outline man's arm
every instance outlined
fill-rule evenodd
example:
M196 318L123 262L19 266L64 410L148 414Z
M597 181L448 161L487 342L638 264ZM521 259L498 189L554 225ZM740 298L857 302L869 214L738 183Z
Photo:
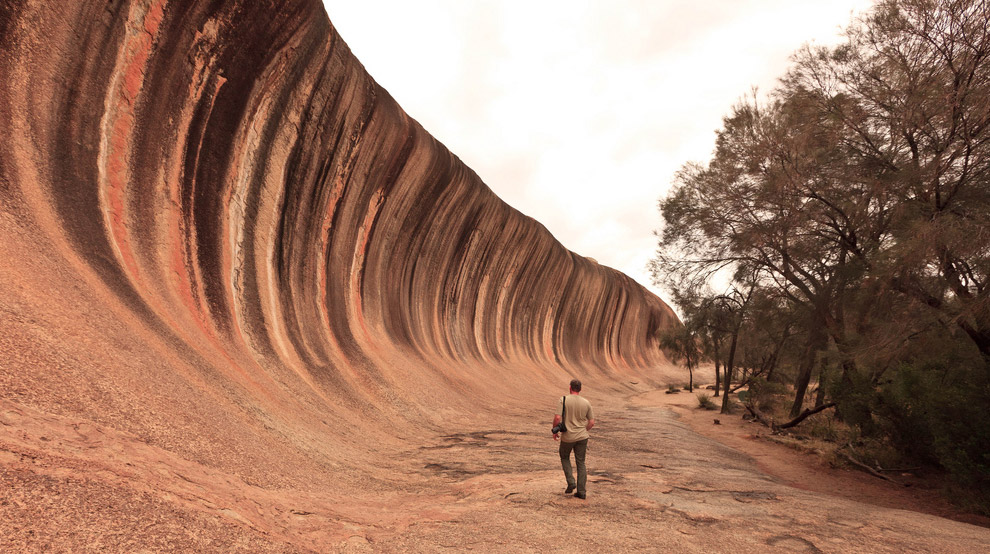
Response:
M561 415L557 414L555 414L553 421L552 426L554 426L558 425L561 421Z
M587 425L586 424L586 429L589 431L593 428L595 424L595 420L593 419L589 419Z

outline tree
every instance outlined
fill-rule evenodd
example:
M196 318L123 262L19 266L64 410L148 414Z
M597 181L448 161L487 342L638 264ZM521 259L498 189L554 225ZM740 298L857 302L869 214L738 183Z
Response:
M683 360L689 372L689 381L688 388L689 392L693 392L693 369L697 365L699 358L698 340L693 329L687 325L681 325L661 332L659 339L660 346L672 361L677 362Z
M719 397L721 385L721 363L725 338L730 332L730 324L724 312L719 309L717 305L709 300L696 300L695 306L691 307L680 305L681 309L685 310L686 318L696 330L696 333L699 337L703 355L713 361L715 382L714 396Z
M793 414L799 414L817 353L826 346L830 334L838 344L846 343L843 303L846 292L862 278L864 267L850 252L858 249L866 255L876 250L882 240L886 205L860 173L863 169L850 162L841 139L846 131L802 95L781 95L764 107L752 98L735 107L718 134L715 154L707 166L688 164L678 173L672 193L660 203L664 226L657 256L650 267L659 282L668 274L688 275L682 279L695 289L721 271L732 270L751 275L755 283L772 290L803 312L808 330L803 358L797 376ZM881 206L871 212L867 206Z
M736 352L739 344L739 337L741 329L746 317L746 310L756 285L751 284L748 290L744 292L733 286L728 293L715 296L712 301L726 315L726 319L731 322L729 339L730 344L723 375L723 393L720 413L728 413L730 406L730 396Z
M990 355L990 162L990 13L987 2L951 0L882 0L873 11L848 29L848 43L833 49L807 47L796 56L797 63L785 81L786 94L805 96L821 112L847 130L844 141L861 166L872 169L872 182L896 208L889 211L891 219L882 255L874 256L853 249L851 253L898 292L939 313L948 323L958 326L989 361Z
M883 432L904 450L937 461L975 490L990 491L990 435L970 431L990 427L984 404L990 393L990 5L982 0L880 0L874 9L847 28L848 41L836 47L801 49L781 85L762 100L754 94L740 102L723 121L712 157L706 164L685 163L660 209L664 224L651 270L657 284L681 286L698 307L715 300L712 287L754 293L720 337L729 342L724 382L730 382L737 362L757 373L789 372L794 378L793 423L815 410L803 410L808 385L817 367L819 386L816 407L835 404L837 416L858 427L864 435Z
M754 295L747 310L748 315L741 331L748 345L744 364L752 369L752 376L759 376L769 381L773 380L786 346L795 336L796 321L789 302L771 289L762 288L754 290Z

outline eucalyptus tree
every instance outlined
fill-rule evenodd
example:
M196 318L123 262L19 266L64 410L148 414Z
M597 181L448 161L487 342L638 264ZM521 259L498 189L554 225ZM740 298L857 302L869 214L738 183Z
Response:
M782 84L762 105L754 95L735 106L718 133L715 154L707 164L686 164L676 176L672 193L660 203L664 226L653 268L655 278L669 271L705 281L726 268L749 267L764 288L774 288L803 320L805 346L798 366L793 414L799 413L816 358L830 341L836 345L845 383L855 375L857 353L866 350L860 342L871 321L870 301L862 302L861 287L871 287L885 295L890 289L940 315L943 322L960 328L987 360L986 371L990 376L990 23L987 2L948 0L882 0L873 11L847 28L848 41L836 48L803 48Z
M701 353L699 347L699 342L696 332L689 323L663 330L659 336L659 344L672 361L677 362L683 361L689 372L688 392L694 392L693 372L698 363Z
M804 48L796 57L796 64L785 80L784 94L803 96L825 116L845 129L843 145L861 166L872 171L872 182L883 201L867 208L889 212L890 221L880 257L852 247L849 252L895 290L940 314L946 322L959 327L986 358L990 361L990 23L990 10L985 0L880 0L875 9L847 29L848 41L837 48Z
M859 173L863 170L849 159L839 136L847 130L827 117L805 96L780 94L763 106L752 97L736 106L718 133L715 153L708 165L688 164L677 174L671 194L660 203L664 224L657 255L650 266L657 280L670 273L691 275L687 280L708 280L720 271L745 269L761 287L772 289L807 315L809 330L795 384L796 392L792 413L799 414L818 350L825 348L830 333L838 343L845 343L843 299L847 291L862 275L863 266L851 249L873 250L884 233L871 228L878 222L864 215L874 198L871 182Z
M791 303L771 289L756 289L748 310L748 315L742 333L748 346L746 365L751 368L754 377L758 376L768 381L772 381L783 356L785 346L794 339L799 330L796 315L791 308Z
M724 120L710 161L683 165L660 208L664 223L651 269L656 282L678 281L696 292L732 273L752 280L727 279L741 291L745 282L779 300L778 316L791 322L779 352L796 359L795 395L791 415L800 416L810 378L818 360L825 359L831 402L819 397L820 407L835 403L838 414L867 432L881 424L900 447L937 460L976 491L990 491L986 403L990 395L990 6L987 0L878 0L877 6L847 28L847 40L837 47L806 47L795 55L793 67L766 99L744 98ZM745 341L749 358L759 354L758 319L774 318L772 309L765 313L757 296L744 310L745 328L722 336Z
M710 301L715 310L720 313L723 320L729 322L729 345L723 373L723 393L720 413L728 413L731 406L730 394L732 390L731 386L736 360L736 355L739 344L740 331L747 317L747 309L756 286L753 282L748 282L748 289L743 290L734 285L725 293L712 297Z

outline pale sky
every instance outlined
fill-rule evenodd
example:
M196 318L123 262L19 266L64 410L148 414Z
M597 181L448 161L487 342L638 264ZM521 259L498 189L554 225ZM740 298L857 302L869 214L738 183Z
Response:
M687 161L708 161L722 117L755 86L768 92L788 67L790 55L804 43L833 44L839 41L841 28L873 3L866 0L425 0L323 0L332 23L374 79L388 91L406 111L471 168L506 203L541 222L566 248L624 272L662 297L666 296L651 284L646 265L657 249L653 232L662 225L656 203L669 189L674 173Z

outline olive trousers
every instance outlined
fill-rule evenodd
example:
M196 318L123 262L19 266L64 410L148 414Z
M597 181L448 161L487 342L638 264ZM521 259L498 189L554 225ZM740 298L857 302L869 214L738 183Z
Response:
M585 495L586 491L587 472L586 468L585 459L587 449L588 439L575 442L565 442L561 441L559 448L561 464L569 487L576 485L577 494ZM570 454L573 449L575 461L577 468L577 477L576 484L570 461Z

